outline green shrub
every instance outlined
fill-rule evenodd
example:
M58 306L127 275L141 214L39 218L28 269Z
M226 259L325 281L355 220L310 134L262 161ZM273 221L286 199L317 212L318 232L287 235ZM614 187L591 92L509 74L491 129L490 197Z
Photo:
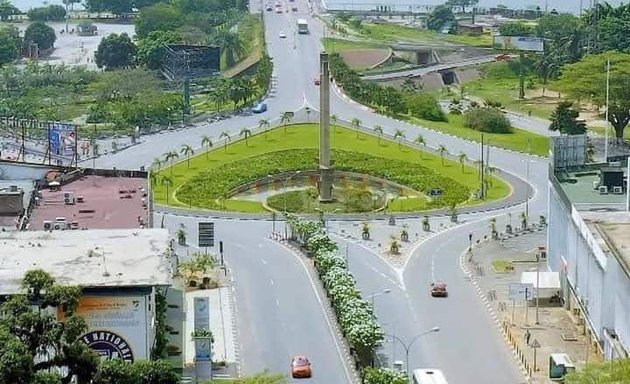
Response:
M478 131L494 133L513 133L513 128L509 120L501 111L495 108L487 107L482 108L470 108L464 115L464 125Z
M428 94L418 93L420 94L414 94L407 97L406 102L409 112L412 116L432 121L448 121L447 117L436 98Z

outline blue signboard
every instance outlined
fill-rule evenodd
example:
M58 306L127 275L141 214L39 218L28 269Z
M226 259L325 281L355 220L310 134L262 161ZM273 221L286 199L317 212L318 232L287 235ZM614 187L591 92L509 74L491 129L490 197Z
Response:
M76 126L74 125L62 123L49 123L49 135L50 149L53 154L73 157L75 152L76 140Z

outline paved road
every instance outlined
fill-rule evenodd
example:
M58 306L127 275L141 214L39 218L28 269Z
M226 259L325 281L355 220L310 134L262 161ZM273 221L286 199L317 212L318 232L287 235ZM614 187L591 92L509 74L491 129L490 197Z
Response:
M407 266L397 288L387 297L378 297L378 314L387 332L407 338L428 327L439 324L444 330L424 337L412 350L412 368L437 366L443 369L453 383L522 383L514 362L509 359L495 329L458 267L457 258L467 243L467 227L432 239L420 246ZM316 297L308 287L310 283L301 267L289 253L264 239L267 230L262 223L243 221L222 223L219 236L229 240L230 261L237 281L238 305L242 307L239 321L244 332L242 354L246 372L252 372L264 367L285 372L288 355L304 350L313 356L317 367L325 367L327 383L346 382L343 366L334 363L337 353L332 336L327 334ZM274 96L267 101L271 110L262 116L240 117L175 133L171 132L149 137L131 151L125 151L98 159L97 166L132 168L150 164L154 158L183 144L199 147L201 135L208 134L217 137L224 130L238 132L243 126L256 126L259 118L277 118L283 111L294 110L308 104L314 107L318 105L318 88L312 84L312 77L319 73L317 55L320 48L321 24L303 12L278 15L264 12L270 52L274 60L275 70ZM471 159L478 158L479 146L447 135L427 130L372 113L369 109L347 100L341 93L334 93L331 102L331 111L346 121L356 117L369 127L379 124L390 133L399 128L406 130L406 136L412 138L418 133L423 134L429 146L445 145L451 153L466 152ZM530 203L530 214L535 217L546 208L546 189L547 161L497 149L492 149L491 164L526 179L526 161L530 161L529 179L536 192ZM387 265L357 249L357 257L351 249L351 269L365 289L375 291L393 283L395 275ZM453 296L445 300L430 300L427 295L427 284L435 277L448 281ZM308 18L311 28L311 35L294 35L294 21L299 17ZM470 226L480 232L488 229L485 223ZM296 0L301 10L308 9L305 0ZM514 219L524 208L520 207L512 210ZM277 37L281 30L289 36L285 40ZM508 217L501 213L499 229Z
M485 63L496 61L495 55L485 56L473 59L469 59L462 61L447 63L436 64L414 69L401 71L367 75L360 77L364 80L369 81L387 81L401 78L416 77L420 77L430 73L462 67L477 65Z

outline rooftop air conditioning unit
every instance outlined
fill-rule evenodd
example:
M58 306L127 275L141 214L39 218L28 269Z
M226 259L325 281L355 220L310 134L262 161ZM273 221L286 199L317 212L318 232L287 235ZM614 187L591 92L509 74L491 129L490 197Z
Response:
M53 225L53 230L65 230L67 226L68 225L64 222L55 222L51 225Z
M64 204L69 205L74 205L76 201L75 198L75 193L73 192L64 192Z
M599 187L599 194L608 194L608 187L603 185Z
M623 187L621 186L613 186L612 191L613 194L623 194Z
M53 222L49 220L44 220L43 223L44 230L51 230L53 227Z

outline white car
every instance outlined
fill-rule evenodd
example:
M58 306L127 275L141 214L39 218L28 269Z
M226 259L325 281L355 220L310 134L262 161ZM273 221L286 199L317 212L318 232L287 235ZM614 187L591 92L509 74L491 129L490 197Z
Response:
M287 36L284 32L280 32L279 34L279 38L286 38Z

